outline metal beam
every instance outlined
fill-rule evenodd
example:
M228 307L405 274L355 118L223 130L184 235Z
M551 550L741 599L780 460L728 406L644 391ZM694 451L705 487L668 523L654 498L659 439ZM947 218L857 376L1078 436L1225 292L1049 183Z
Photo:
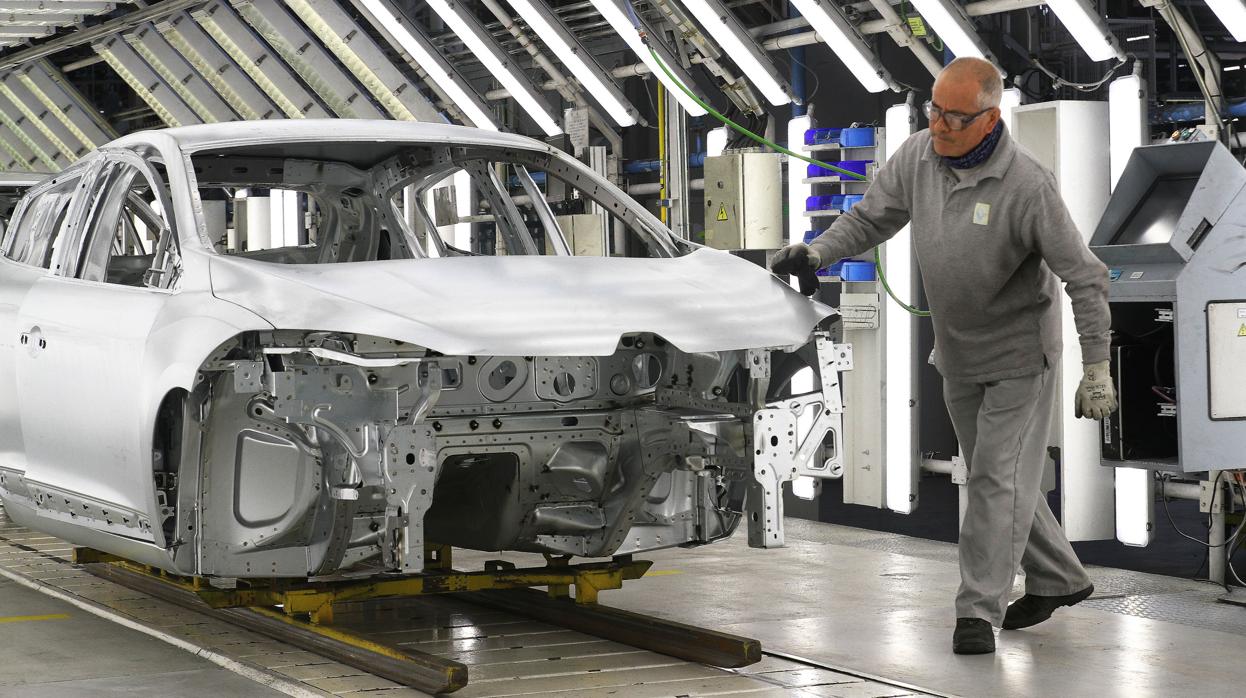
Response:
M60 119L79 141L91 148L95 148L119 136L96 107L87 100L52 63L45 59L37 61L17 71L17 76L36 98L46 106L56 118Z
M0 149L10 157L4 166L6 170L15 171L35 171L39 169L36 164L39 160L19 136L5 125L0 122Z
M0 120L34 155L37 161L50 168L54 171L59 171L69 164L69 159L36 128L32 125L25 115L13 104L6 99L0 99Z
M93 45L93 49L99 54L157 115L169 127L202 123L199 118L192 109L183 103L177 95L133 50L121 37L112 37Z
M331 115L314 95L306 89L293 72L253 31L226 1L219 0L189 13L196 22L217 44L289 118L323 118Z
M49 36L56 32L56 28L51 26L18 25L13 26L0 25L0 38L35 38Z
M80 142L68 128L47 109L20 81L15 73L9 73L0 78L0 94L15 106L27 120L33 126L46 138L50 145L68 161L73 162L89 151L88 147Z
M16 52L0 58L0 70L12 68L37 59L46 57L67 49L98 42L116 33L126 31L142 24L203 3L203 0L164 0L129 13L121 17L47 41L25 50ZM56 7L63 14L65 6L83 7L84 3L69 2L54 0L34 0L29 3L20 3L0 0L0 10L6 6L23 5ZM97 3L103 5L116 3Z
M0 0L0 13L26 13L38 15L47 15L100 14L110 12L116 9L117 2L78 2L70 0Z
M320 97L339 118L384 119L385 115L374 105L366 94L336 62L332 56L278 3L249 0L231 0L231 4L247 22Z
M199 74L229 105L238 115L247 120L257 120L277 117L282 115L281 111L230 57L204 31L188 14L183 13L155 23L155 27L164 37L195 69Z
M150 23L122 36L133 49L198 116L204 123L212 123L237 120L236 114L167 41Z
M59 27L78 24L84 21L86 14L36 13L30 13L6 12L0 8L0 23L7 25L50 25Z

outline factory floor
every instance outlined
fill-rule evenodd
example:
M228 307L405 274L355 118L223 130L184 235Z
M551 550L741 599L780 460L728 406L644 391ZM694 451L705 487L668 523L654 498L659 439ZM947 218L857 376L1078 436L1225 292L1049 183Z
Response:
M743 535L702 549L661 551L641 556L656 561L650 576L601 595L607 605L761 639L764 650L781 652L823 668L777 671L786 664L770 656L751 669L788 688L765 692L803 697L877 698L918 693L972 696L1241 696L1241 684L1231 675L1246 644L1246 607L1218 603L1221 587L1169 577L1105 568L1091 568L1097 589L1095 597L1027 631L999 632L997 654L962 658L950 652L951 601L958 582L955 545L893 534L788 518L786 549L750 550ZM277 696L274 690L180 649L6 580L0 580L0 696L127 695ZM456 567L469 568L495 555L456 551ZM531 564L531 556L507 555L509 559ZM904 687L882 685L868 678L882 679Z

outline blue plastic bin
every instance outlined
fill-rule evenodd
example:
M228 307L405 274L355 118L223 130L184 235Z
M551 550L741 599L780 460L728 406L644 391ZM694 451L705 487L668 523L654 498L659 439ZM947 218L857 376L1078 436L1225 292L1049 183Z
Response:
M806 130L804 138L806 145L818 145L839 144L841 135L843 129L837 128L816 128Z
M875 130L871 127L863 127L859 128L847 128L843 129L840 135L840 144L844 147L866 147L875 145Z
M843 263L840 275L843 281L858 282L870 282L876 280L876 270L873 262L854 260L848 260Z
M829 195L811 196L806 198L806 211L819 211L835 209L834 201L834 197Z
M840 210L846 212L852 209L852 207L863 199L863 195L855 194L850 194L848 195L844 195Z
M869 165L874 162L871 160L843 160L835 164L842 169L850 171L865 176ZM851 181L860 181L849 175L838 173L830 173L838 176L840 180Z

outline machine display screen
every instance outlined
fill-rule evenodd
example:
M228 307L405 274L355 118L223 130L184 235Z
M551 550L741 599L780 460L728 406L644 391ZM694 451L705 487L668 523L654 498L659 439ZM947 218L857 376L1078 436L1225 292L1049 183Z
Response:
M1109 244L1116 245L1133 245L1166 244L1174 233L1180 216L1190 199L1199 180L1198 174L1164 176L1156 179Z

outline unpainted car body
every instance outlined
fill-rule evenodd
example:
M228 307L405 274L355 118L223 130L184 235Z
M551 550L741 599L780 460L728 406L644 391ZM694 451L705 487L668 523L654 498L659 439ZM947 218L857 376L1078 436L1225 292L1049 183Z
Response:
M113 142L35 188L19 205L0 252L0 501L14 520L82 544L182 574L228 577L293 577L421 571L426 541L472 548L600 557L723 539L747 516L754 546L782 545L781 483L799 474L825 476L841 451L838 374L852 359L817 326L834 313L745 260L680 241L614 185L554 148L524 137L442 125L340 120L239 122L137 133ZM241 249L243 193L266 188L299 193L310 232L265 249ZM455 173L470 178L480 196L475 247L496 245L493 256L449 244L428 205L434 188ZM573 257L554 210L609 213L618 239L647 257ZM801 396L782 391L795 368L813 368L815 389ZM577 188L577 195L553 196L556 182ZM535 169L545 173L547 193L535 186ZM218 219L225 210L236 216L228 231Z

